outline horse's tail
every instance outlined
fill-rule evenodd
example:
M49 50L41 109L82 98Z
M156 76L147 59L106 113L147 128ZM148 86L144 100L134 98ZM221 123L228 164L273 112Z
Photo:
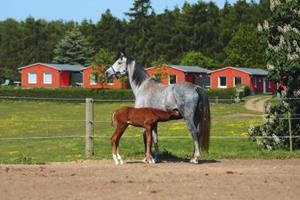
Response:
M198 95L199 93L198 109L200 113L200 122L198 126L199 132L199 136L200 140L201 148L208 152L209 148L210 138L211 120L210 111L210 107L208 97L201 88L196 88Z

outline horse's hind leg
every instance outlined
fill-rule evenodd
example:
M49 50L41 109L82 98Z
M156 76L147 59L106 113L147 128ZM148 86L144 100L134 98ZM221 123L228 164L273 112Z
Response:
M187 124L188 128L192 134L193 139L194 143L194 147L193 158L189 161L192 163L196 163L197 165L198 161L199 157L200 159L200 149L199 140L199 136L197 128L194 123L194 121L191 117L187 119Z
M154 159L156 163L159 162L159 152L158 139L157 128L157 124L156 122L153 126L152 131L152 139L154 146Z

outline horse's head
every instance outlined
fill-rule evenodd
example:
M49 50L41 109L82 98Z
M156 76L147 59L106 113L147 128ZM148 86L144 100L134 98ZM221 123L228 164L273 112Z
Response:
M117 78L119 78L127 75L127 71L128 59L124 54L125 53L121 53L120 56L111 67L106 70L105 74L107 78L110 78L114 76Z

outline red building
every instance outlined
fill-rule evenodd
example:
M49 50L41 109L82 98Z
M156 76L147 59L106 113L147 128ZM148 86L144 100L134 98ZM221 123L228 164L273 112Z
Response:
M79 65L59 64L37 63L19 68L21 75L21 87L47 87L52 88L77 86L87 88L110 88L114 89L123 88L127 88L127 85L123 83L118 80L113 80L109 83L101 84L97 83L96 78L95 72L99 72L99 68L95 70L91 67L84 68L84 67Z
M250 87L251 94L252 93L274 93L276 90L276 83L267 81L266 77L267 77L268 72L266 70L260 69L250 68L230 67L227 67L220 69L210 72L211 80L211 89L215 89L230 88L234 87L237 85L246 85Z
M172 65L168 65L170 66L153 67L149 68L146 70L149 76L152 76L166 85L171 84L183 82L190 82L199 85L203 87L210 87L210 79L209 74L210 70L206 69L196 66L192 66Z
M105 69L100 67L96 68L88 67L82 70L83 74L83 83L82 87L87 88L92 88L111 89L117 89L124 88L124 89L128 88L126 83L122 82L118 79L112 79L105 83L99 83L99 81L97 81L97 73L101 75L102 74L104 74L105 70Z
M36 63L19 68L21 75L21 86L24 87L67 87L74 86L78 84L82 83L82 78L81 71L84 67L79 65L59 64Z

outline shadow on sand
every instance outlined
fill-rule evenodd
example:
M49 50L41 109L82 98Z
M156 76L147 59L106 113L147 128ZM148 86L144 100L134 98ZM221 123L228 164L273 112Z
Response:
M165 150L161 152L159 156L159 163L190 163L190 159L184 158L179 157L166 150ZM198 164L209 164L218 163L221 161L215 160L200 160ZM142 160L138 161L139 160L135 160L133 161L129 161L125 162L128 164L132 164L145 163Z

